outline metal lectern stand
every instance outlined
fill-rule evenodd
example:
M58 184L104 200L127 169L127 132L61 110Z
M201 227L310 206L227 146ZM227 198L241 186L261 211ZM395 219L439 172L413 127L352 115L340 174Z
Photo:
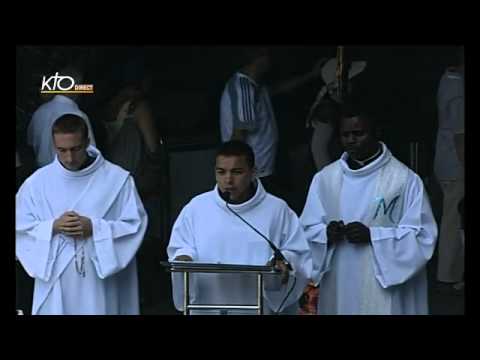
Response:
M267 274L277 276L281 273L274 270L272 266L236 265L238 264L220 264L200 263L185 261L175 261L171 262L161 262L161 265L165 267L168 272L180 272L184 274L183 279L184 288L183 309L184 315L189 315L191 309L229 309L256 310L260 316L263 312L263 287L264 281L263 276ZM215 304L190 304L189 282L190 278L190 273L230 273L241 274L252 273L257 275L257 305L233 305L225 304L221 305Z

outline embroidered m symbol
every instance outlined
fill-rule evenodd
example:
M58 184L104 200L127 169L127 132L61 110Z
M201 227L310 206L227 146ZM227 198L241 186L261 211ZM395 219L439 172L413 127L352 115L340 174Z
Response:
M383 206L383 215L387 215L388 212L388 215L389 219L392 223L396 223L394 222L392 215L398 200L400 197L400 195L397 195L397 196L393 198L387 206L385 201L384 198L381 198L376 209L375 216L374 214L373 220L374 218L375 220L379 213L382 206Z

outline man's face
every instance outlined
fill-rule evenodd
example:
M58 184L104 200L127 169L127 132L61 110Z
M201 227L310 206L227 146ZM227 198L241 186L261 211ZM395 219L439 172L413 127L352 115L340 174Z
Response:
M76 132L74 133L55 133L53 136L54 144L60 163L67 169L73 171L80 169L87 159L87 154L86 149L89 142L87 138L86 140L81 132Z
M221 155L216 158L216 181L221 191L223 192L227 191L231 193L231 200L240 202L248 198L250 186L255 175L254 169L250 168L248 164L245 156L225 156Z
M368 122L356 116L349 118L342 118L340 125L340 141L345 151L353 158L358 160L362 160L372 155L376 148L376 141L373 136Z

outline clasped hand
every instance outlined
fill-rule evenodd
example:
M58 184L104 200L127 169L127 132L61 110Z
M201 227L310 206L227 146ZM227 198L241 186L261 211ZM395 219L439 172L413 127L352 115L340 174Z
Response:
M360 222L353 222L346 225L341 221L331 221L327 226L327 232L328 246L342 241L345 237L350 243L361 244L371 243L370 231L369 228Z
M54 221L53 226L53 230L55 234L60 233L76 238L89 238L92 234L92 227L91 220L88 218L80 215L73 211L67 211Z

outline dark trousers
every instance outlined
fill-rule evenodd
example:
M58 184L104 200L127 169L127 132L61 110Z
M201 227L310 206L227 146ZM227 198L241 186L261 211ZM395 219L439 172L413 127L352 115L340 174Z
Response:
M16 309L22 310L25 315L30 315L32 307L33 299L33 295L34 281L25 271L20 263L16 260Z

